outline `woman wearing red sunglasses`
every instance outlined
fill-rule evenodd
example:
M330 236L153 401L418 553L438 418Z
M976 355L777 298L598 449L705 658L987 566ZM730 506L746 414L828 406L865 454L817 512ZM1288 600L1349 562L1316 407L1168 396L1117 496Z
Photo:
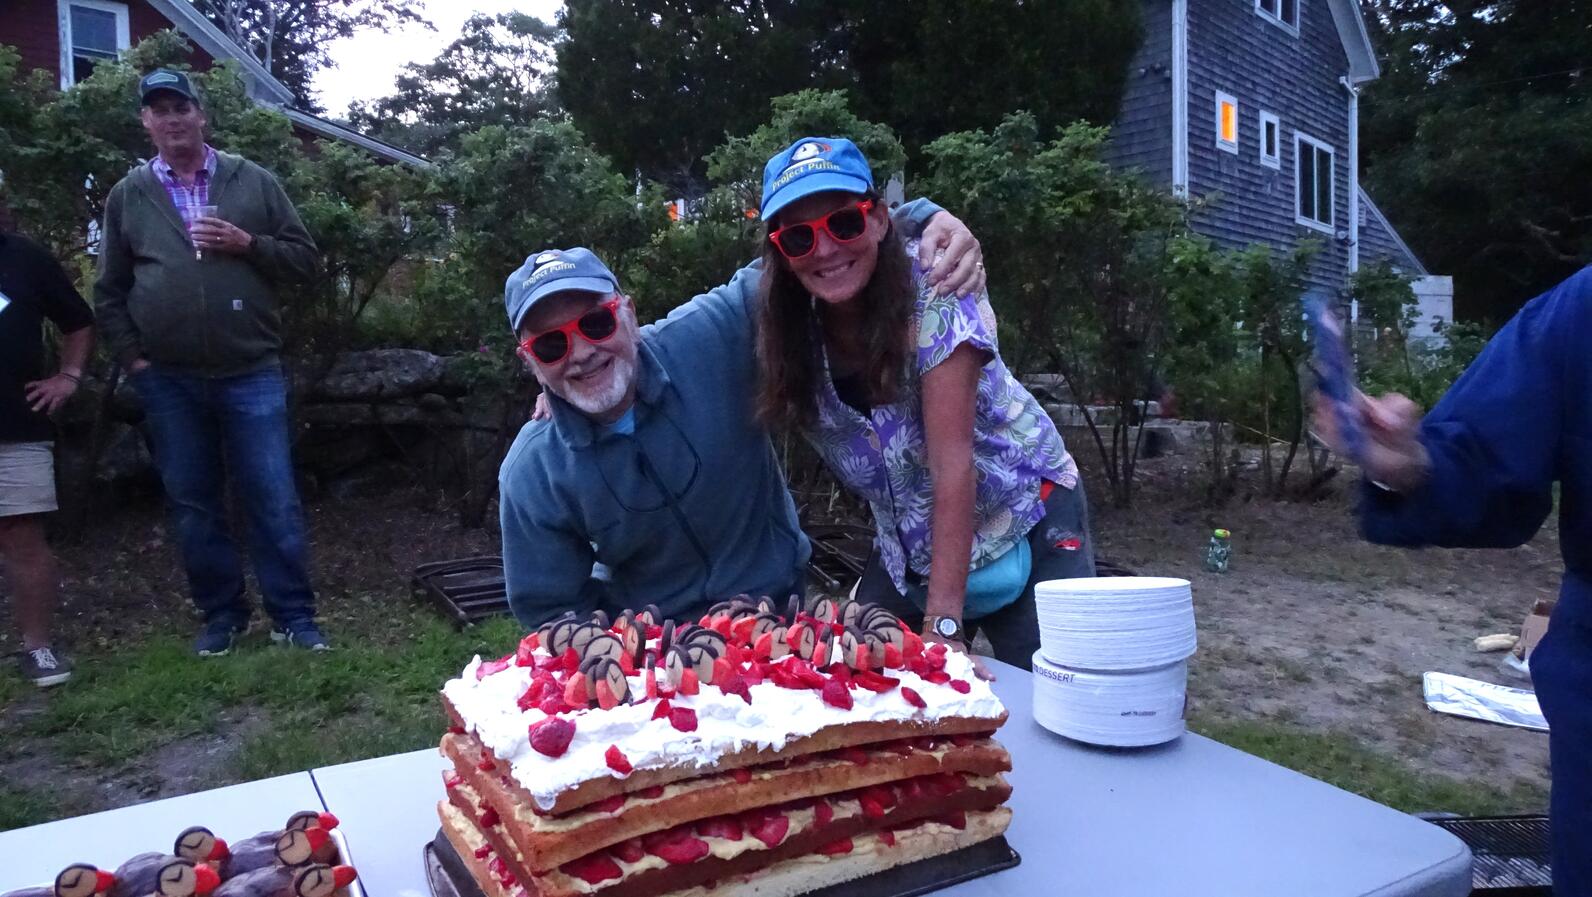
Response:
M765 169L762 210L767 228L758 341L759 370L758 413L765 424L803 432L840 481L870 504L876 524L875 553L854 594L857 599L884 604L909 621L921 620L925 637L965 649L972 632L984 631L1000 660L1028 669L1039 639L1032 587L1039 581L1095 574L1078 471L1051 419L1001 362L988 297L980 293L939 295L916 262L917 243L904 243L878 199L870 168L855 144L840 138L803 138L769 161Z

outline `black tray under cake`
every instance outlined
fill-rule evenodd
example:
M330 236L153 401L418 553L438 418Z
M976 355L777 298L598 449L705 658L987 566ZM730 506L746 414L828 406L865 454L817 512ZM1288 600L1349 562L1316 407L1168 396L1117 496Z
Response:
M914 897L1017 866L1021 860L1003 835L953 852L910 863L857 879L810 892L813 897ZM446 836L439 830L435 839L424 847L424 860L428 882L434 897L485 897ZM732 888L724 888L726 894L734 893Z

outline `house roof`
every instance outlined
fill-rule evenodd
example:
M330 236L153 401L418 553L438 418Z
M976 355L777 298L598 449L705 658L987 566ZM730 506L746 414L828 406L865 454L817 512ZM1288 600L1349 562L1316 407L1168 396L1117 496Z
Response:
M1359 4L1354 0L1327 0L1349 62L1349 78L1351 82L1362 83L1377 79L1380 71Z
M1410 274L1425 276L1431 273L1405 242L1362 186L1359 190L1359 203L1366 220L1360 231L1360 240L1367 255L1392 262L1394 266Z
M292 91L199 12L189 0L148 0L149 3L215 59L236 61L244 71L249 94L256 102L279 108L295 125L318 135L354 145L390 161L422 168L431 166L427 160L345 126L296 108Z

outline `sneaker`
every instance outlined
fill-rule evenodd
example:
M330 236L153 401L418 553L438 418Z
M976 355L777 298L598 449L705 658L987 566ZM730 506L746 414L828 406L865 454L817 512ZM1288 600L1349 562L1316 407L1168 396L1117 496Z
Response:
M274 643L316 651L327 651L331 649L330 643L312 619L290 623L273 628L271 638Z
M18 659L24 677L32 681L36 686L47 687L64 683L71 678L73 667L71 663L64 655L56 653L51 647L46 646L31 650L25 650Z
M238 637L247 632L248 624L225 618L207 622L194 642L194 650L199 657L214 657L227 655L234 645Z

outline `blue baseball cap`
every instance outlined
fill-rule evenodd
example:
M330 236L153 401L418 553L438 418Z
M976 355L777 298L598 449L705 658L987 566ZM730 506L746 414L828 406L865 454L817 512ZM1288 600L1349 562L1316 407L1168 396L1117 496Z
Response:
M594 253L583 247L565 250L551 249L532 254L506 281L505 302L511 330L517 333L519 324L535 303L547 296L564 291L590 292L606 296L618 291L618 284L613 274Z
M811 194L829 191L842 191L860 194L872 191L874 186L871 168L859 149L849 139L830 137L806 137L798 140L785 150L771 158L765 166L761 202L761 218L768 221L784 206Z

